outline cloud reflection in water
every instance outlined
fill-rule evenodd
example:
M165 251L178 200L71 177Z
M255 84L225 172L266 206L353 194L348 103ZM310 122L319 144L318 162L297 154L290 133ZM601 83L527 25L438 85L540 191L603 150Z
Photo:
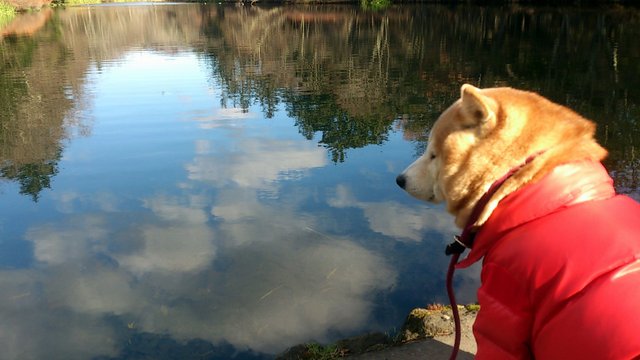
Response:
M244 142L231 152L219 148L207 156L210 147L198 140L195 158L186 165L190 185L179 187L177 195L156 195L142 200L137 214L123 208L89 214L73 210L91 203L91 194L75 194L58 198L66 220L32 225L24 237L32 243L38 265L31 269L0 273L0 293L7 294L2 305L3 329L0 344L11 358L43 358L52 348L56 355L69 359L117 355L125 332L132 330L168 335L177 340L201 339L215 343L226 341L237 347L272 353L283 350L283 345L312 340L326 341L333 332L346 333L359 329L370 319L375 292L393 287L397 275L384 258L346 237L335 237L322 234L313 216L299 210L299 203L311 195L288 196L285 202L262 201L261 193L266 190L277 195L285 183L301 178L311 169L326 166L326 151L304 142L284 141L255 138ZM198 183L215 185L217 192L214 200L198 193ZM20 316L15 318L16 306L20 306ZM27 337L31 346L25 347Z
M416 206L410 207L395 201L369 202L357 200L345 184L336 185L335 194L327 200L331 206L338 208L362 208L372 230L399 240L422 241L426 230L442 233L457 233L452 217L438 208L430 207L416 201Z
M95 107L120 110L96 118L96 127L86 143L70 143L60 164L59 186L38 205L51 212L12 230L32 246L33 263L30 268L0 271L0 347L7 358L34 359L48 358L83 359L99 356L118 356L137 334L150 334L185 342L198 339L216 344L227 342L238 348L273 353L298 342L331 340L340 335L376 327L377 296L390 293L401 282L397 267L400 255L379 250L392 248L396 239L412 246L419 244L423 231L447 232L450 224L439 212L421 205L405 206L386 194L383 201L356 199L344 177L354 182L378 183L385 189L395 187L375 165L352 160L347 164L329 166L327 150L301 137L290 118L279 112L267 124L252 110L212 108L211 84L180 85L173 91L126 92L122 81L134 71L118 72L128 64L124 61L111 64L93 75L97 84L108 78L110 86L95 88L112 96ZM180 60L189 63L189 79L206 79L194 54L180 54ZM154 80L154 74L144 74L144 66L134 68L139 77ZM122 134L122 125L135 118L137 126ZM145 109L138 104L163 104L162 108ZM145 51L145 58L166 55ZM344 219L332 211L350 214ZM374 236L377 246L367 243ZM134 171L137 178L122 169ZM364 176L358 167L366 168Z

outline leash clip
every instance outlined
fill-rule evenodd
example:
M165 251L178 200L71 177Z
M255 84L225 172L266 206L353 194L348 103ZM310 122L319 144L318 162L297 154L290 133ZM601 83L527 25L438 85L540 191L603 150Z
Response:
M465 251L467 247L463 242L462 244L461 239L459 235L454 235L454 241L446 246L445 253L448 256L454 254L460 254Z

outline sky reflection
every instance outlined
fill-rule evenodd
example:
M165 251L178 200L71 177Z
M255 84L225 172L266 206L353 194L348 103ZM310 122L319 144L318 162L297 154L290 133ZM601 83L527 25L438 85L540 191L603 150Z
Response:
M276 114L278 124L267 123L255 112L215 106L215 94L196 55L187 53L172 55L135 52L90 73L93 101L87 110L96 121L91 136L70 142L66 147L55 189L45 193L37 207L49 211L25 223L26 228L10 224L14 216L4 208L4 233L29 242L33 259L29 266L0 271L0 318L0 343L7 358L51 358L81 359L99 356L117 356L129 333L138 332L167 335L179 341L200 339L214 343L227 342L238 348L274 354L297 342L331 340L337 334L349 334L365 328L387 327L373 318L375 294L393 290L399 274L388 257L368 247L354 234L330 227L325 213L315 208L354 210L365 213L361 230L418 243L429 221L438 220L433 230L446 232L451 226L437 211L421 205L406 206L397 200L378 202L358 199L345 182L307 182L315 177L343 177L342 166L329 165L327 150L299 136L283 113ZM173 79L171 89L148 83L177 63L192 70L182 81L196 81L182 86ZM147 82L144 87L123 88L119 82L134 76ZM139 59L152 62L153 66L140 66ZM169 104L160 113L154 104ZM155 128L170 129L164 134ZM365 163L354 162L363 169Z
M262 359L299 342L332 340L364 332L397 330L411 308L445 301L444 280L448 260L443 249L457 230L443 208L412 199L395 185L395 176L419 155L432 122L456 97L463 81L485 86L508 85L537 91L599 122L597 136L611 150L607 164L620 190L638 198L637 121L637 15L632 8L614 8L595 13L581 9L407 5L369 13L355 6L289 7L237 7L214 4L118 5L57 9L24 34L0 39L4 67L0 71L0 311L0 357L10 359L164 358L169 353L178 358ZM455 285L460 303L475 301L478 267L456 272Z

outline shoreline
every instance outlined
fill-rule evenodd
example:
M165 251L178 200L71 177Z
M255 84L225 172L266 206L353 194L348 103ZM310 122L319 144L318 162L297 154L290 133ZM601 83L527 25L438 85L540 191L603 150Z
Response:
M374 11L383 10L395 5L412 4L434 4L494 6L500 5L519 6L544 6L552 3L565 6L599 6L603 5L618 6L635 6L631 0L616 0L612 1L602 0L589 1L584 3L565 0L553 2L549 0L517 0L513 1L501 0L488 1L474 0L461 3L457 1L446 0L314 0L215 0L219 4L235 4L252 6L256 4L283 5L328 5L343 4L358 5L364 10ZM23 21L17 18L21 15L31 13L36 14L46 9L50 12L52 7L63 6L74 6L117 3L134 3L134 0L0 0L0 38L9 35L33 34L33 26L27 24L29 31L20 31L24 26L24 22L29 22L30 20ZM207 4L208 0L177 0L178 2ZM140 0L144 2L169 2L173 0Z
M400 331L394 336L381 333L371 333L340 340L334 343L325 345L315 343L299 344L276 356L275 360L288 360L315 359L328 360L349 357L364 360L372 360L395 359L400 360L420 358L439 359L449 359L455 336L455 329L451 307L437 304L422 308L413 309L406 318ZM458 306L461 320L461 339L459 359L472 359L477 350L472 331L472 327L479 309L479 305Z

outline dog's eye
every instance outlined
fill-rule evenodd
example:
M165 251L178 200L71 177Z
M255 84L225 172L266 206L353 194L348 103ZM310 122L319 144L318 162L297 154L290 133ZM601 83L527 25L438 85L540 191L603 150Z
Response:
M435 153L431 153L429 157L432 161L433 160L436 158L436 154Z

